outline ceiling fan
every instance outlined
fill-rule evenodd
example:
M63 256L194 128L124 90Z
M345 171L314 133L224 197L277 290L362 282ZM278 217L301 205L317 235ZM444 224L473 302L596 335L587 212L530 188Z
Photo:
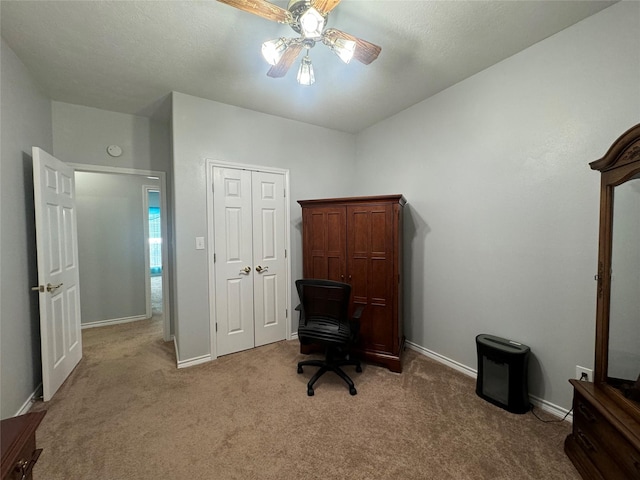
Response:
M284 77L304 47L307 51L301 62L297 78L299 84L312 85L315 80L309 52L319 41L328 47L347 64L353 58L364 64L369 64L375 60L381 51L381 47L334 28L325 29L329 13L339 4L341 0L289 0L287 10L265 0L217 0L221 2L272 21L288 25L301 36L293 38L282 37L264 42L262 46L262 53L266 61L272 65L266 75L275 78Z

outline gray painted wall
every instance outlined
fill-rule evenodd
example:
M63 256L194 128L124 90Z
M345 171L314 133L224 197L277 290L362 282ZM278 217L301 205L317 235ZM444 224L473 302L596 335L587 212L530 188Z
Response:
M350 195L354 179L353 160L355 154L355 137L351 135L178 93L173 93L173 124L175 248L176 312L174 316L180 361L210 354L209 324L208 273L207 250L195 250L195 236L207 237L206 192L206 159L290 169L291 195L289 199L291 207L291 258L293 279L302 276L301 249L301 212L296 200L301 199ZM292 299L298 298L292 287Z
M404 192L409 202L405 226L406 334L412 342L469 367L476 369L475 336L483 332L513 339L531 346L530 392L568 410L572 392L567 380L575 375L575 365L593 367L595 317L599 195L599 174L591 171L587 163L601 157L620 134L640 120L640 2L625 2L611 7L458 84L358 134L357 179L352 193L369 194L390 190Z
M0 273L0 418L15 416L41 383L40 345L38 295L30 291L30 287L37 284L37 274L34 219L33 182L31 147L36 146L52 153L51 101L41 93L37 84L11 49L2 40L0 53L1 139L0 183L1 190Z
M171 160L169 125L144 117L112 112L94 108L53 101L53 145L55 157L64 158L66 162L169 172ZM122 156L113 158L107 154L107 147L112 144L119 145L123 151Z
M145 278L144 211L143 207L144 185L158 186L158 181L143 176L86 172L75 172L79 267L82 320L83 324L146 315Z

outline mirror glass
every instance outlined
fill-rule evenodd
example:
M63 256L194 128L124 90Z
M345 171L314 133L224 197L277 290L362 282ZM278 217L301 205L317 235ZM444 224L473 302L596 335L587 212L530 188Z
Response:
M609 331L608 383L621 390L625 397L640 403L640 172L630 180L614 188L613 199L611 281Z

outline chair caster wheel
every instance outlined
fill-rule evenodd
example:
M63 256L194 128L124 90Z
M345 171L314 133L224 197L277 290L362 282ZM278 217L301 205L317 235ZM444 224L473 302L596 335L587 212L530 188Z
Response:
M355 387L350 387L349 391L352 396L357 394L357 391Z
M314 396L314 389L312 388L308 388L307 392L308 396Z
M360 365L357 365L356 367L356 371L357 373L361 373L362 371L362 369Z
M298 366L297 369L297 373L299 374L303 373L303 369L302 366Z

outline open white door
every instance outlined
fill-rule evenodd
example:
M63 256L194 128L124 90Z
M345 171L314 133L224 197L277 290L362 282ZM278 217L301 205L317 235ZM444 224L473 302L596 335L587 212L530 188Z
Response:
M38 286L33 288L39 291L43 387L43 401L49 401L82 358L82 348L77 237L74 172L72 168L37 147L32 148L33 161L37 256L38 264Z

